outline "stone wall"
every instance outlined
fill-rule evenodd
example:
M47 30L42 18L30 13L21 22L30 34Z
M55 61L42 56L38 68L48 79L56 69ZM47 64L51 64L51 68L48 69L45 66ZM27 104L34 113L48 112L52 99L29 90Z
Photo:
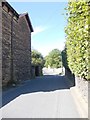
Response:
M84 79L79 77L75 77L75 80L76 86L80 92L82 97L85 101L86 102L88 103L88 84L89 82L85 80Z
M13 27L14 25L13 29L14 27L13 32L13 59L14 59L13 64L14 68L13 66L13 71L15 74L15 79L23 80L27 79L26 80L31 78L31 38L30 34L31 36L30 28L29 30L28 26L25 16L24 16L20 18L19 17L18 23L14 22Z
M77 77L73 74L72 74L70 70L65 69L65 74L68 79L72 85L73 88L75 85L75 89L77 89L86 103L88 103L88 84L90 84L90 82L87 81L82 78L78 77Z
M35 76L35 66L32 65L32 69L31 72L32 78L35 78L36 74Z
M2 86L1 82L2 84L2 6L0 1L0 88L2 87L1 84Z
M7 83L10 79L10 71L11 63L10 65L11 61L11 15L10 17L9 12L8 14L6 9L3 9L2 12L2 78L3 82L2 80L3 84L4 85L8 84Z
M1 1L0 4L0 109L2 105L2 91L1 93L2 89L2 10ZM1 115L0 113L0 117L1 119Z
M2 62L2 80L3 86L7 85L10 82L17 82L23 80L27 80L31 78L31 30L27 20L26 15L21 15L23 16L17 15L16 14L14 10L14 13L12 8L11 12L9 7L9 10L7 6L4 6L2 10Z
M31 72L32 76L31 74L32 78L35 78L35 76L42 76L43 75L42 70L42 66L38 65L34 65L36 66L32 65L32 69Z

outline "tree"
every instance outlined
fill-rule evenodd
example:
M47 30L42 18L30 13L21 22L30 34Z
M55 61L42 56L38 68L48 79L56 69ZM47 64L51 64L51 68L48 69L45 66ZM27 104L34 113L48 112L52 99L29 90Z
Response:
M57 49L53 49L45 58L45 67L51 66L49 67L53 68L57 68L61 67L61 51Z
M41 53L36 50L32 50L31 54L32 60L32 65L37 66L35 65L39 65L43 66L44 64L44 59Z

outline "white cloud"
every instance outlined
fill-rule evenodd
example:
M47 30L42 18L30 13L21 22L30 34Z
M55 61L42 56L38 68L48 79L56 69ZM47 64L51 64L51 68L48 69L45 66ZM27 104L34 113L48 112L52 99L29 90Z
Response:
M33 36L46 30L47 28L42 26L38 26L34 28L34 32L32 32L32 36Z

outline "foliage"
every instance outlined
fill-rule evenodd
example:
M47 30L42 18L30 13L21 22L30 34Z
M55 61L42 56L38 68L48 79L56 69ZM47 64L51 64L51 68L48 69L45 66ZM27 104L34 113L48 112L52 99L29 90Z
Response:
M45 58L45 67L51 66L49 67L53 68L57 68L61 67L61 52L57 49L53 49Z
M67 59L67 51L66 46L62 52L61 51L62 58L62 62L63 66L67 69L69 69Z
M90 51L89 53L90 43L89 45L90 37L89 33L90 31L90 3L88 2L78 0L77 2L68 2L68 7L65 9L67 9L68 17L68 24L65 29L66 35L66 41L67 55L68 65L71 71L76 75L88 80L90 80L89 71L90 73L90 66L89 68L90 60Z
M32 60L32 65L39 65L43 66L44 64L44 59L41 53L40 53L36 50L32 50L31 54Z

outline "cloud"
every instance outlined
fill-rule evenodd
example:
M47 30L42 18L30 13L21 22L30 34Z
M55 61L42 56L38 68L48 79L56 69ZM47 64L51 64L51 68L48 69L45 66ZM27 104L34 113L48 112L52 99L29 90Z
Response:
M32 37L33 36L46 30L47 28L42 26L38 26L34 28L34 32L32 33Z

